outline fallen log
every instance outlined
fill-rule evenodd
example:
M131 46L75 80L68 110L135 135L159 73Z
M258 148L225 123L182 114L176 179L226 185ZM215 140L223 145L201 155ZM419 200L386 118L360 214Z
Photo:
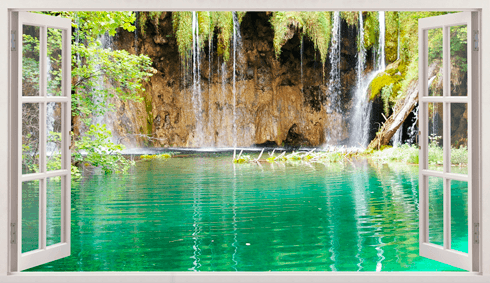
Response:
M370 143L367 150L374 149L380 149L382 145L387 145L390 141L393 136L408 116L412 111L416 105L418 101L418 87L413 87L411 93L404 98L398 100L395 105L393 114L384 122L381 128L376 135L376 136Z

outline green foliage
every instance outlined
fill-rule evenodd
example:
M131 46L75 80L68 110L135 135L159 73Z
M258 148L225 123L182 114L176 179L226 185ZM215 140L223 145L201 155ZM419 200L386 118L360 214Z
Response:
M365 15L363 15L364 19L364 47L367 49L373 47L377 45L379 40L379 18L378 12L374 11L370 12L365 12Z
M355 11L342 11L340 14L342 19L344 19L349 26L356 26L356 28L359 24L359 12Z
M100 167L106 173L125 173L134 163L134 161L129 161L122 156L121 151L125 148L124 145L118 144L114 144L110 139L112 134L110 130L107 129L105 124L97 124L95 125L91 125L89 129L81 139L75 142L75 146L76 152L72 156L75 162L82 162L91 166Z
M251 162L252 160L251 156L247 155L240 155L240 156L234 159L233 162L233 163L242 164Z
M406 69L405 65L398 61L398 63L391 64L386 71L380 74L374 79L370 83L368 91L369 99L373 101L376 97L380 96L383 102L383 111L386 116L390 115L391 113L390 109L396 104L397 99L399 99L400 92L401 86L402 88L401 81L403 80Z
M138 21L139 19L140 31L142 35L146 35L146 25L148 21L154 21L156 29L158 30L159 22L161 15L166 12L156 11L150 11L148 12L140 12Z
M193 38L192 31L192 12L186 11L181 12L173 12L172 15L173 27L177 43L179 53L183 59L188 58L188 53L192 48L192 42Z
M451 150L451 163L454 164L460 165L463 164L468 164L468 150L467 146L461 146L458 148L452 147Z
M389 84L391 85L386 85L382 88L381 92L381 96L383 103L383 110L385 114L391 113L390 112L390 107L392 103L393 105L392 100L393 88L394 84Z
M116 33L119 27L131 32L135 30L135 26L133 24L136 18L134 13L131 11L109 12L105 11L50 11L48 12L36 12L39 13L68 18L72 20L72 27L79 29L80 33L78 35L80 40L89 42L96 41L99 37L107 32L110 36L114 36Z
M100 39L102 35L114 36L120 27L130 32L134 31L135 14L129 11L118 12L64 11L62 12L37 12L71 19L74 31L72 35L72 62L71 66L72 82L72 116L78 116L88 126L93 116L103 116L108 111L114 110L114 106L108 102L110 98L116 96L123 100L141 101L139 93L144 90L142 85L155 71L151 66L152 62L147 55L135 56L123 50L113 50L104 48ZM118 153L123 147L119 145L114 145L109 139L111 133L102 125L92 125L87 133L80 140L76 140L73 150L74 161L79 162L83 161L94 166L101 166L105 172L125 172L131 164ZM61 51L62 47L61 32L56 29L48 29L47 54L50 59L49 76L47 90L52 95L61 95ZM25 63L23 76L35 81L39 67L33 54L39 54L39 38L35 36L24 36L24 51L29 59ZM52 154L47 162L47 167L54 169L59 167L61 155ZM80 176L78 168L72 166L72 174L75 179ZM38 85L32 83L29 91L34 94ZM149 16L158 18L161 12L150 12ZM59 133L51 132L49 137L57 138ZM81 153L86 152L86 157Z
M369 156L379 161L387 162L388 161L394 161L412 164L419 164L419 150L417 145L402 144L402 145L396 148L388 148L377 151L372 151ZM443 149L437 142L438 137L431 137L431 140L428 145L428 163L432 166L441 166L443 163ZM467 165L468 161L468 150L466 146L462 146L458 148L452 147L451 150L451 164L456 165Z
M203 48L206 42L210 42L213 38L216 30L217 38L217 45L218 55L223 56L224 61L228 61L230 57L231 40L233 36L234 23L233 22L233 12L229 11L223 11L209 12L205 11L203 12L196 12L196 14L199 26L200 48ZM173 27L177 42L179 53L184 62L187 60L192 48L193 41L192 26L193 13L188 11L181 12L172 12L172 19ZM240 24L246 12L236 12L238 22Z
M108 103L109 98L116 96L123 101L130 100L139 102L143 100L138 93L145 90L141 85L153 74L154 70L151 66L151 59L145 55L136 56L130 54L124 50L113 50L100 48L95 42L88 46L82 45L73 47L73 50L85 59L85 64L74 64L72 72L72 76L78 79L72 86L76 90L72 95L72 110L74 115L80 115L83 121L88 125L92 116L102 116L108 111L113 110L114 105Z
M306 12L292 11L280 12L274 12L270 20L271 23L274 30L274 46L276 57L280 56L282 46L298 32L301 36L307 36L314 44L314 48L319 51L322 63L325 63L327 57L331 34L331 12L320 11L312 12Z
M385 24L386 28L385 33L385 56L386 62L393 62L397 60L398 43L400 30L399 12L393 11L386 11L385 14Z
M387 148L382 148L384 149L378 151L374 151L371 153L371 157L379 161L397 161L406 163L411 164L418 164L419 160L419 150L417 146L413 145L404 144L399 147L395 148L391 147Z
M213 23L218 31L217 36L217 47L218 55L223 56L224 61L228 61L230 57L230 49L231 41L233 34L233 16L232 12L213 12Z

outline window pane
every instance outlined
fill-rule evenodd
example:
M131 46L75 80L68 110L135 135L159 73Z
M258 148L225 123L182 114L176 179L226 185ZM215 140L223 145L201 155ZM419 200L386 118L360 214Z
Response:
M37 103L23 103L22 106L22 174L34 173L39 172L39 139L40 135L39 130L39 109L40 105Z
M438 177L428 177L429 204L428 216L429 230L429 242L435 244L443 246L443 179Z
M39 96L39 84L40 78L39 74L40 66L39 68L40 58L40 51L39 47L40 43L40 27L35 26L23 25L22 50L22 96Z
M47 31L47 96L61 96L62 94L61 82L62 74L62 30L52 28L48 28Z
M428 89L429 87L428 96L443 96L443 79L442 72L438 71L443 67L443 35L442 28L428 30L428 60L427 77L429 80Z
M451 249L467 253L468 251L468 187L468 183L463 181L451 180Z
M429 169L439 171L443 171L443 107L443 103L428 103L428 159Z
M39 247L39 184L39 180L35 180L33 181L23 182L22 185L22 253L38 249Z
M467 145L468 141L468 122L467 118L468 112L468 108L466 103L450 103L451 123L451 167L450 172L455 173L468 174L468 149Z
M64 177L53 177L47 179L47 192L46 225L46 240L47 246L59 243L61 242L61 185Z
M47 119L46 123L47 131L47 145L46 149L47 157L47 171L57 170L62 169L61 164L62 166L62 136L61 127L62 107L62 103L49 102L51 103L47 103Z
M450 60L451 92L451 96L467 96L467 28L466 24L461 26L456 26L450 27Z

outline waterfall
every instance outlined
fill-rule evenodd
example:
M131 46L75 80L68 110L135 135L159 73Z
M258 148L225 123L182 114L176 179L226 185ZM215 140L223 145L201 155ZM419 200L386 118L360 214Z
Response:
M340 101L339 97L341 84L340 75L340 62L341 58L340 45L341 38L340 37L340 14L337 10L334 14L334 23L332 31L331 50L329 56L330 61L331 65L329 85L329 92L330 94L332 107L336 110L340 110Z
M212 63L213 41L212 37L209 37L208 48L209 46L208 53L208 91L207 95L208 107L208 117L207 115L208 122L207 131L209 139L213 141L212 145L215 147L216 145L216 140L215 131L212 129L216 129L216 123L214 105L211 102L211 88L213 79L212 68Z
M402 144L403 124L402 124L395 133L392 138L392 143L394 147L397 147Z
M201 89L200 72L200 52L199 29L199 25L196 11L192 11L192 35L193 39L192 41L193 47L192 51L193 69L193 92L192 99L196 122L195 135L195 146L203 146L203 141L204 133L203 135L202 114L202 93Z
M407 130L407 134L408 132L409 139L407 140L409 144L416 144L416 140L418 132L418 118L419 106L417 103L417 105L413 111L414 115L414 117L412 119L412 124ZM435 75L428 80L428 88L429 88L436 77Z
M335 112L332 118L337 126L336 128L337 130L335 133L325 132L325 136L328 144L332 138L338 140L341 138L342 130L342 116L340 104L341 81L340 74L341 47L341 32L340 34L341 23L340 12L336 11L335 10L332 30L331 45L331 49L329 53L330 65L331 65L330 76L329 82L328 89L330 100L330 106L327 110L327 114L331 114ZM334 136L336 137L332 137L332 133Z
M378 14L379 18L379 28L380 32L379 37L379 52L380 56L379 60L378 69L384 71L386 66L385 59L385 12L380 10Z
M419 106L418 103L413 112L414 113L414 117L412 120L412 124L407 130L409 136L409 140L408 141L410 145L415 144L416 144L416 140L418 128L418 116Z
M238 18L237 20L236 12L233 12L233 147L236 148L237 144L237 136L236 115L236 102L237 98L236 81L236 76L237 46L237 37L240 36L239 33Z
M112 124L108 120L108 112L104 115L99 115L95 116L92 120L92 124L106 124L107 128L112 131ZM99 39L101 44L101 48L106 49L112 49L112 39L110 35L106 32L105 34L101 35ZM96 93L101 91L105 88L104 83L104 79L102 75L100 75L97 80L98 80L96 88ZM102 105L106 103L106 101L103 101L103 95L96 95L92 97L92 99L96 105ZM101 65L96 65L95 69L97 69L95 73L99 73L101 69ZM113 143L114 141L113 137L112 139Z
M366 125L366 112L369 112L371 103L368 103L364 90L364 78L363 73L365 68L366 52L364 45L364 34L362 13L360 10L359 15L358 40L358 49L356 71L357 69L357 79L354 97L353 98L354 105L352 109L351 122L350 141L349 139L350 146L356 147L360 146L365 148L367 141L366 126L369 126L369 121Z
M381 72L385 70L385 60L384 56L385 40L385 30L384 11L380 11L379 14L380 33L379 40L379 56L376 66L376 70L366 76L362 76L365 69L366 51L364 47L364 33L362 13L360 11L359 20L359 46L357 68L357 80L354 98L354 107L352 108L350 137L349 142L350 146L364 148L369 144L370 122L372 106L372 102L368 100L367 92L370 82Z

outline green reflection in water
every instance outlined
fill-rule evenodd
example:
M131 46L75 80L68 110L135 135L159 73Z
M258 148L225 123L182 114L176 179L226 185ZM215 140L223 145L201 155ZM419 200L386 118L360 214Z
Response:
M371 165L366 161L350 164L314 164L310 166L290 164L242 164L233 166L230 156L212 157L172 158L167 161L156 160L139 162L132 173L124 176L110 175L87 176L80 182L72 185L72 256L31 269L31 271L454 271L459 269L418 256L418 166ZM453 205L465 205L457 202L466 198L452 198ZM453 223L465 223L460 220Z

